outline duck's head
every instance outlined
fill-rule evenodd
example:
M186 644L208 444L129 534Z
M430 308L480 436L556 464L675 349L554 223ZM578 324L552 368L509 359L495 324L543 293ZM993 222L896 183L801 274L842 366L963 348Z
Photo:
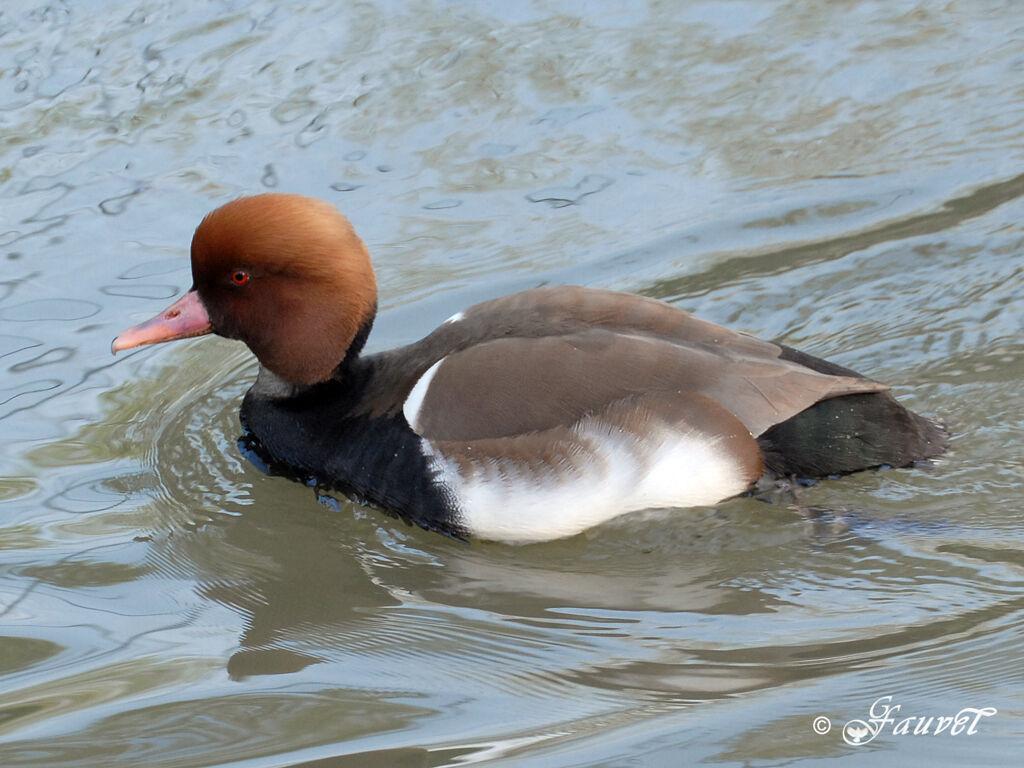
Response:
M347 355L358 352L376 313L376 284L367 249L346 218L337 209L322 200L289 194L265 194L233 200L207 215L196 230L191 247L193 286L186 294L154 318L122 332L112 343L112 351L211 333L245 342L264 367L289 383L307 385L326 380Z

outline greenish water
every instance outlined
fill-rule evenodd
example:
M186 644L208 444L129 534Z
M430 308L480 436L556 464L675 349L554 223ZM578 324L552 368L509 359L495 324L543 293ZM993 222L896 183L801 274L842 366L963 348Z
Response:
M1011 764L1023 743L1024 379L1024 23L1014 2L476 3L103 2L86 5L14 0L0 9L0 766L553 766L804 765ZM244 347L212 337L110 358L114 333L153 314L189 286L188 241L202 214L231 197L270 189L323 196L347 212L374 254L383 309L369 346L375 350L414 340L469 302L541 284L568 283L622 289L662 298L714 321L793 345L892 383L908 406L944 418L955 433L952 452L930 468L865 473L820 483L802 494L811 519L784 505L739 498L712 509L634 515L563 541L524 547L454 543L348 502L325 507L308 488L263 475L238 455L237 407L256 370ZM910 736L888 725L866 745L847 745L840 732L886 695L902 716L953 716L965 708L996 708L973 733Z

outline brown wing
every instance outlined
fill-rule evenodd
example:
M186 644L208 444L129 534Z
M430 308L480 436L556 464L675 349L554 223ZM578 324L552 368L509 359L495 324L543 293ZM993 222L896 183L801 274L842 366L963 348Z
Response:
M884 391L887 387L867 379L823 374L779 357L782 348L696 319L682 311L657 302L642 300L618 308L620 317L555 336L494 338L447 355L437 367L413 425L417 432L430 440L459 441L511 436L568 425L625 397L662 392L666 398L695 393L711 399L736 416L754 437L821 400L845 394ZM623 322L621 315L631 313L642 320L646 311L648 322ZM609 293L584 291L605 300ZM609 294L620 304L624 294ZM627 331L611 329L631 326Z
M462 321L443 325L415 346L424 350L441 347L454 351L488 340L511 337L536 338L561 335L600 327L620 333L636 333L688 344L707 344L750 356L774 359L781 353L779 346L698 318L670 304L634 294L572 286L554 286L529 290L474 305L464 312Z

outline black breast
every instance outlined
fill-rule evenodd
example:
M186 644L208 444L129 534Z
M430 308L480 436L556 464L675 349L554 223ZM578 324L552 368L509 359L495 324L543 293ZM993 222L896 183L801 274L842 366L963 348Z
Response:
M459 537L466 536L457 518L456 508L443 487L438 484L421 449L419 436L412 432L399 408L396 413L374 416L359 411L365 376L355 375L315 386L296 396L276 398L257 393L255 386L245 395L240 414L244 432L241 443L267 465L268 470L308 484L335 490L375 506L421 527Z

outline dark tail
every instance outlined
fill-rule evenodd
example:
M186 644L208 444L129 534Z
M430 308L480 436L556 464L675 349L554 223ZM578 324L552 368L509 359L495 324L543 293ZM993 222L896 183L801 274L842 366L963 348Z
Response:
M809 477L848 473L883 465L898 467L941 454L946 448L948 434L941 426L904 408L887 392L841 396L821 401L788 420L769 429L758 438L767 469L779 475Z
M783 476L817 477L832 474L844 474L882 465L899 467L944 453L949 435L943 427L905 408L888 392L839 396L818 402L785 422L775 425L757 438L764 456L766 469ZM784 346L781 357L826 374L863 377L854 371Z

